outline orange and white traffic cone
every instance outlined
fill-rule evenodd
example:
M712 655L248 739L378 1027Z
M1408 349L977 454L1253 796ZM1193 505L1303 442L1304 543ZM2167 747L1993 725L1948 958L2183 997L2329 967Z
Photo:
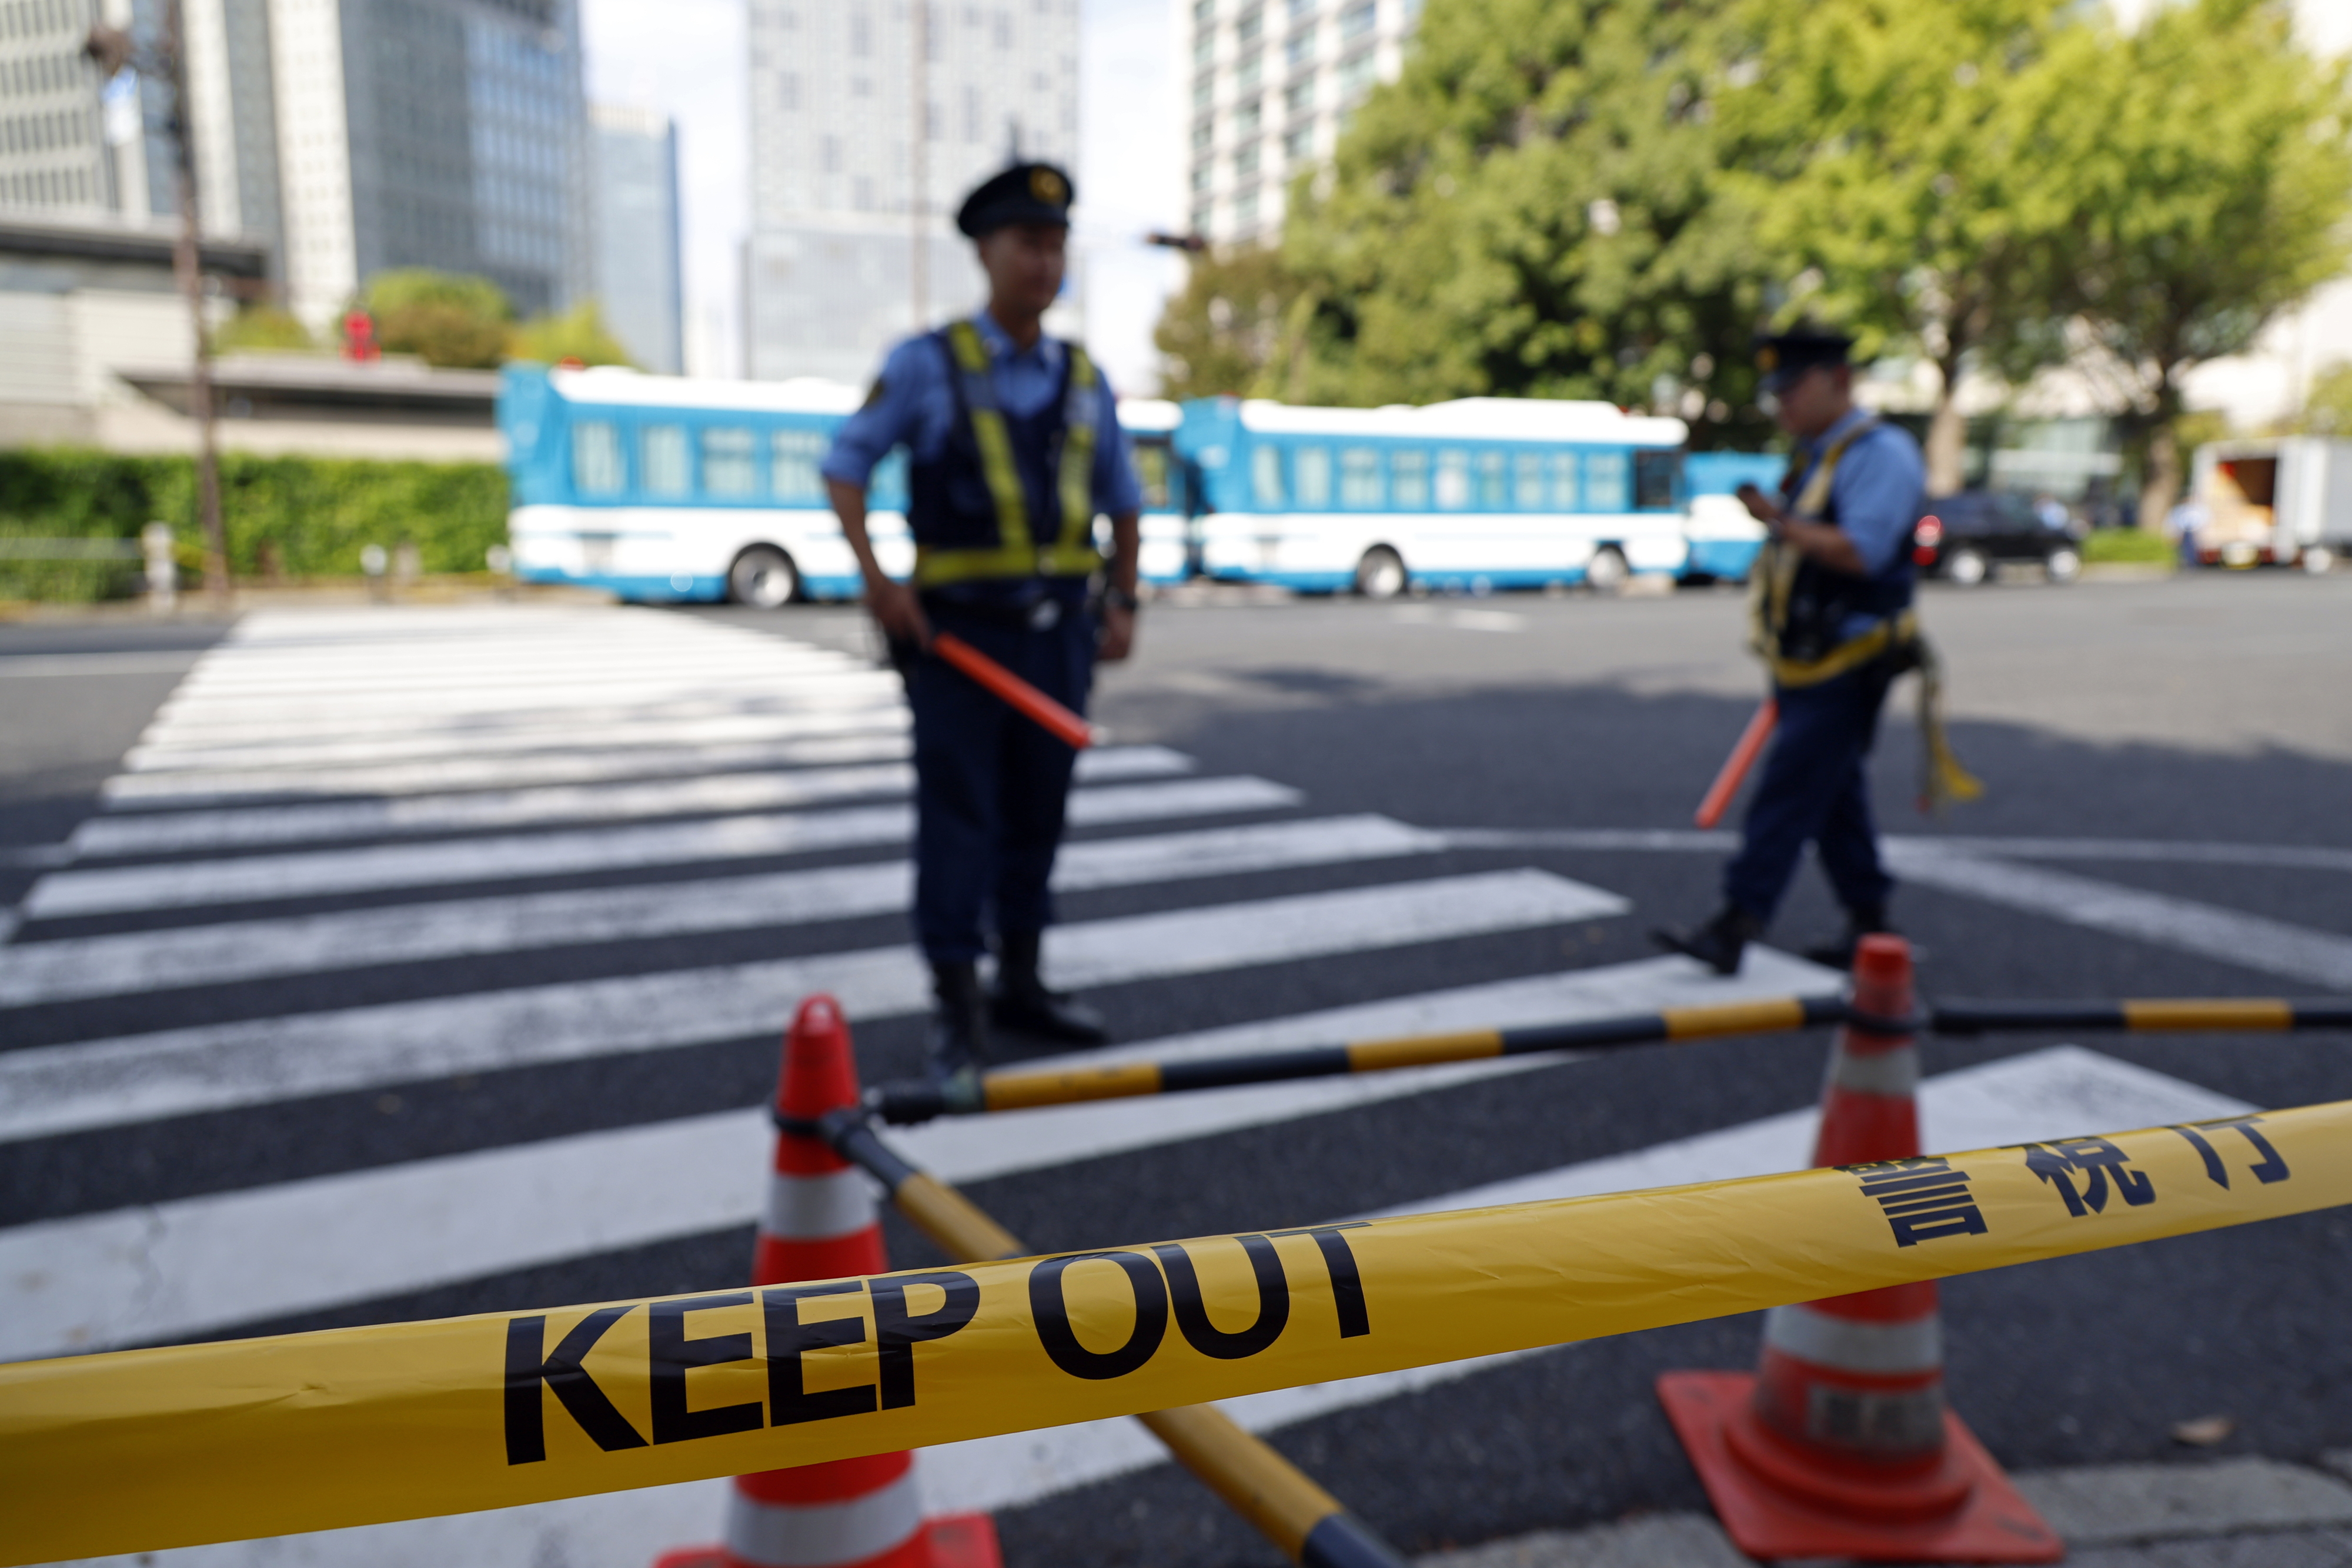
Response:
M741 1476L732 1485L723 1544L666 1552L654 1568L1003 1568L992 1520L985 1513L924 1518L910 1452L897 1452ZM765 1207L756 1245L752 1283L765 1285L877 1274L888 1271L880 1226L867 1179L807 1128L833 1111L858 1103L859 1091L849 1031L836 1000L821 993L803 1001L787 1034L774 1109L779 1129Z
M1675 1372L1660 1376L1657 1393L1727 1531L1740 1550L1760 1559L1840 1557L1875 1562L2023 1563L2057 1562L2065 1547L1945 1403L1937 1285L1927 1281L1769 1310L1758 1374ZM1864 1195L1878 1203L1901 1247L1984 1228L1961 1173L1922 1156L1915 1092L1919 1071L1912 1036L1842 1026L1831 1059L1813 1163L1855 1169ZM1874 1020L1906 1020L1914 1009L1911 955L1898 936L1865 936L1856 953L1852 999L1855 1012Z

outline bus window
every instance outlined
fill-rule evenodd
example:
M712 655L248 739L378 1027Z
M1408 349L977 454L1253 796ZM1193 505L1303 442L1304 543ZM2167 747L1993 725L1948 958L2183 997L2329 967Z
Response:
M1255 504L1261 507L1280 506L1284 499L1280 450L1261 444L1254 448L1252 454L1252 476Z
M1539 511L1545 507L1545 490L1542 455L1535 453L1521 453L1517 455L1515 462L1515 482L1516 504L1520 510Z
M1595 452L1589 455L1586 466L1587 503L1591 509L1602 512L1618 512L1627 509L1629 498L1626 456L1622 452Z
M690 490L688 446L685 428L675 425L656 425L646 428L643 437L643 488L651 495L664 497L683 497Z
M1458 449L1449 449L1439 452L1436 470L1435 493L1437 506L1443 509L1459 509L1468 506L1470 496L1468 453Z
M714 497L734 498L753 497L757 490L755 437L751 430L740 428L711 428L701 432L702 475L706 493Z
M1329 507L1331 498L1331 465L1329 449L1315 444L1298 449L1294 459L1294 475L1297 486L1298 505L1321 510Z
M1550 468L1553 508L1562 512L1574 512L1580 508L1577 455L1571 452L1555 453L1550 459Z
M1340 455L1340 503L1344 507L1367 509L1379 507L1382 501L1379 454L1375 449L1357 447L1343 450ZM1399 506L1405 505L1406 481L1403 470L1400 468L1398 476ZM1400 464L1406 457L1419 455L1398 454Z
M1477 463L1477 501L1481 510L1493 511L1501 510L1509 505L1506 486L1507 461L1504 453L1492 451L1479 454Z
M584 496L614 495L625 489L625 476L620 441L615 427L606 421L576 423L572 431L572 458L574 487Z
M1148 510L1167 510L1172 507L1172 499L1170 486L1170 452L1166 445L1158 442L1138 442L1130 448L1144 508Z
M1426 452L1389 452L1388 456L1388 476L1397 486L1397 509L1402 513L1420 513L1430 506L1430 454ZM1364 506L1381 506L1381 480L1378 473L1372 473L1371 497Z
M1641 510L1673 509L1676 501L1675 492L1681 455L1678 452L1652 450L1635 453L1633 471L1635 508Z
M825 490L819 467L829 443L822 433L804 430L787 430L775 433L772 441L772 488L778 501L820 504L825 497Z

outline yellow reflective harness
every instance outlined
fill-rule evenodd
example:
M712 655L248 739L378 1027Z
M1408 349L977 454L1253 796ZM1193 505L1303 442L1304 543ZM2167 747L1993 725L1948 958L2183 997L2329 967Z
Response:
M913 582L920 589L980 580L1089 576L1102 562L1093 541L1092 472L1100 403L1097 375L1084 350L1076 344L1065 345L1070 358L1063 442L1057 478L1062 522L1059 538L1040 547L1033 538L1027 499L990 374L993 355L973 323L968 319L955 322L945 330L962 384L963 400L998 520L998 543L986 547L918 546Z
M1923 810L1938 810L1952 801L1969 801L1981 797L1984 786L1959 764L1948 740L1943 715L1941 668L1933 649L1921 632L1916 607L1908 607L1811 659L1791 659L1781 651L1790 600L1802 556L1791 544L1767 538L1750 575L1750 647L1766 664L1776 687L1799 688L1819 685L1882 660L1891 661L1895 675L1915 668L1920 675L1916 718L1923 740L1920 798ZM1825 512L1838 463L1851 445L1879 425L1875 418L1862 420L1829 446L1790 506L1790 513L1803 520L1820 520Z

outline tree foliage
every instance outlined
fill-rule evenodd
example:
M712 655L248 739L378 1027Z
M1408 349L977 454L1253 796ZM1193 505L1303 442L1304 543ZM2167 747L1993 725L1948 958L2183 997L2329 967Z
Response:
M1176 399L1216 395L1286 397L1294 402L1312 401L1290 382L1307 363L1299 302L1307 298L1303 282L1286 266L1277 249L1254 246L1193 259L1186 287L1169 303L1155 331L1155 343L1166 359L1163 394Z
M584 365L631 365L626 350L608 332L596 302L586 300L567 312L534 318L515 328L508 346L512 357L549 363L569 361Z
M243 308L214 334L213 346L217 352L257 351L262 352L311 351L319 345L301 319L278 306L257 305Z
M1313 301L1294 336L1311 363L1302 381L1315 396L1345 402L1424 402L1449 395L1512 394L1681 404L1696 416L1701 444L1745 423L1753 432L1751 337L1772 276L1736 200L1727 198L1715 99L1738 56L1733 0L1434 0L1400 80L1373 91L1342 141L1327 190L1303 181L1294 191L1284 256Z
M496 284L486 278L407 267L376 275L363 287L360 302L374 322L376 341L383 351L416 354L432 365L447 368L493 369L505 359L515 314L510 300Z

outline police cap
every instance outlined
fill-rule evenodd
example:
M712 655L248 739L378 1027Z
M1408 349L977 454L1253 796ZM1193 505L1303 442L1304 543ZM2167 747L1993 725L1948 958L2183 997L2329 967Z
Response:
M1761 374L1760 390L1771 393L1784 391L1814 368L1844 366L1854 342L1845 334L1815 325L1801 324L1780 333L1759 337L1756 363Z
M1068 226L1068 211L1076 193L1066 172L1048 162L1028 162L1013 165L984 182L968 195L957 214L957 227L964 235L976 239L1002 227L1021 223Z

